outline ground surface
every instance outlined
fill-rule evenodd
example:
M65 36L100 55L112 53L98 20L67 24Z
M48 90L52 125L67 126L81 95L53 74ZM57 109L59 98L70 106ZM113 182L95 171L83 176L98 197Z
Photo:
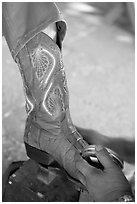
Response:
M75 3L65 4L58 4L67 22L68 28L63 48L63 52L65 67L67 74L68 83L70 94L70 108L73 121L77 125L86 128L91 128L96 130L111 137L117 137L121 136L130 140L134 140L135 129L134 112L135 110L134 105L134 82L135 84L134 78L135 66L134 62L135 58L134 43L134 36L127 27L124 29L117 24L112 21L104 15L91 14L91 12L85 13L77 12L77 9L72 9L71 5ZM3 69L2 78L3 76L2 95L3 111L2 115L3 123L3 170L14 160L22 160L27 159L25 152L23 141L23 135L26 115L24 107L25 102L23 92L22 80L17 66L12 59L4 38L2 42L3 54L3 62L2 60ZM133 167L127 167L128 171Z

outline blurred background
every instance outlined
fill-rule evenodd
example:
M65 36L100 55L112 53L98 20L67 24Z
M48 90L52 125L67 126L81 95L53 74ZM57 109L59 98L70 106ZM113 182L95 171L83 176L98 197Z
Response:
M63 46L63 54L70 95L70 109L73 122L80 127L96 130L103 134L113 137L121 137L125 138L129 141L134 141L135 133L135 44L134 46L135 38L134 34L135 30L134 4L132 3L105 2L87 3L69 3L66 2L57 4L67 23L67 31ZM2 168L4 173L5 170L12 161L25 160L27 159L23 141L23 137L26 115L24 106L25 104L22 81L17 65L13 61L5 40L3 37L2 42L2 67L2 126L3 164ZM124 170L128 178L134 172L134 165L126 163Z

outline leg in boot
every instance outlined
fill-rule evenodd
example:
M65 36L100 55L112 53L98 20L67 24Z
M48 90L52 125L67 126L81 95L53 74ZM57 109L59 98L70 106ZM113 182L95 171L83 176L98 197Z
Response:
M77 170L76 163L78 161L85 165L84 161L81 156L82 151L88 144L84 141L82 137L76 130L72 123L69 112L69 108L68 93L65 75L60 47L65 32L62 32L62 27L66 25L61 20L57 9L53 3L34 3L19 2L15 3L3 3L3 32L13 57L18 64L23 79L27 105L28 119L27 117L24 139L29 156L33 156L33 158L43 163L47 160L47 156L46 152L53 156L60 164L61 166L65 168L70 175L76 178L79 178L79 171ZM47 35L41 31L53 23L57 23L57 26L61 25L58 37L58 45ZM15 9L17 5L19 9Z
M28 117L26 123L25 134L24 139L27 147L32 147L34 151L38 149L42 152L41 155L43 158L43 152L47 152L53 156L72 176L77 177L77 172L75 164L77 159L83 161L80 155L81 150L85 144L81 137L77 132L72 123L69 114L68 93L60 48L61 48L61 42L65 34L62 28L65 30L65 24L62 20L56 6L52 3L36 3L18 2L16 3L3 3L3 32L13 57L17 63L18 63L23 80L26 97ZM50 37L40 32L53 23L57 23L59 35L58 42L59 48L57 45ZM47 159L42 158L43 161Z
M39 33L39 34L29 41L19 53L17 56L16 60L20 69L23 78L26 95L28 110L28 116L26 124L25 135L24 139L26 144L30 146L34 147L40 150L48 152L51 155L67 170L70 175L77 177L77 172L75 164L77 160L82 160L80 154L82 150L87 144L76 130L72 123L69 112L68 92L61 52L57 45L50 37L43 33Z

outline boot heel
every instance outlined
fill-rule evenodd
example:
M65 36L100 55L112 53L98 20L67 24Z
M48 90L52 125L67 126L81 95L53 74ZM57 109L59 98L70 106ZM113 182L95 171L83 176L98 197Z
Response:
M38 163L45 165L47 165L51 164L54 160L52 156L45 152L34 147L29 145L30 144L25 143L25 145L27 156Z

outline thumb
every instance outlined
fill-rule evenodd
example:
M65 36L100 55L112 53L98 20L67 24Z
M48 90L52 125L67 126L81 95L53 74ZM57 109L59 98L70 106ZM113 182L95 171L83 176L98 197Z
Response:
M114 168L115 166L115 162L114 164L113 160L106 149L99 145L98 144L95 148L96 155L98 159L104 167L105 169L110 168Z

